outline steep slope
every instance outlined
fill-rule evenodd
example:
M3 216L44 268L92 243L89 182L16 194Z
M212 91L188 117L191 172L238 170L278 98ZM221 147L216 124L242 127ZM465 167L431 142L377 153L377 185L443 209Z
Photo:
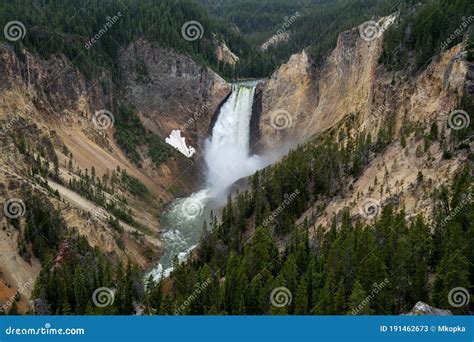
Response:
M125 86L124 92L126 97L137 111L145 125L154 132L163 136L169 135L173 129L182 129L191 140L191 144L196 146L198 140L206 137L212 116L221 102L231 92L230 85L219 76L207 68L200 66L189 57L172 52L142 39L128 46L124 51L120 59L120 67L124 78Z
M311 135L324 131L339 121L346 115L350 113L364 113L368 111L372 89L381 48L382 39L381 35L370 41L362 39L358 28L354 28L339 35L336 48L331 53L321 70L314 70L305 51L292 56L289 61L275 72L267 83L264 91L260 124L262 135L262 144L268 148L284 141L286 137L294 137L303 141L307 140ZM393 21L393 17L381 18L379 24L382 27Z
M260 123L261 144L267 149L275 149L285 141L303 142L328 130L343 143L353 143L362 134L370 134L380 147L379 154L353 183L349 192L330 204L315 226L322 224L327 226L334 215L346 206L353 208L354 215L368 198L379 204L395 197L398 204L406 209L409 215L429 211L432 206L428 193L454 176L465 162L466 155L449 160L443 158L443 151L447 148L452 130L448 126L448 115L461 107L463 98L470 96L468 82L468 69L473 68L459 44L437 56L424 71L414 77L402 71L396 72L387 71L384 66L378 64L383 40L382 32L394 21L395 16L383 18L378 22L380 33L369 41L363 39L358 27L340 34L336 49L332 52L323 68L318 71L313 70L305 52L295 55L273 75L264 87ZM433 123L439 128L439 141L427 141L422 137L428 135ZM418 172L428 176L423 180L423 190L418 189ZM320 215L320 211L313 209L308 210L314 215ZM424 159L420 155L421 148L428 153ZM403 146L399 145L403 136Z
M474 223L472 217L473 158L472 95L472 45L467 40L432 56L430 63L413 75L412 70L392 71L380 62L384 32L396 19L391 15L340 34L337 46L320 69L315 70L306 53L295 54L263 85L259 120L261 150L271 153L286 144L300 143L277 163L252 175L229 200L220 217L211 217L208 233L194 253L192 262L184 263L177 267L170 280L155 285L150 294L154 307L180 314L331 314L404 314L420 301L460 314L472 313L467 295L474 278L472 244L474 240ZM467 299L460 306L453 304L452 290L461 288ZM182 304L204 280L207 285L189 305ZM368 296L372 297L370 303L360 305ZM164 298L157 296L163 291L168 295Z
M86 237L89 244L116 260L130 261L144 268L159 257L161 251L159 213L163 206L180 193L188 193L195 189L198 170L197 164L166 145L163 138L173 129L182 129L198 147L199 139L205 137L214 111L230 90L229 85L215 73L184 56L141 40L124 50L122 60L123 89L115 87L110 72L104 71L91 80L83 75L64 54L53 55L47 59L26 50L17 53L8 43L0 45L0 108L2 156L0 166L1 200L5 208L10 199L24 208L17 222L5 215L1 216L0 240L2 253L0 299L31 281L18 307L24 311L35 280L41 268L41 263L34 257L27 260L19 244L25 239L26 215L30 209L26 203L36 194L58 212L71 233ZM132 142L138 154L138 161L122 147L128 146L127 135L147 134L143 144ZM148 78L141 79L143 70L125 67L130 61L144 61ZM152 154L161 149L165 157L158 163ZM124 111L123 106L135 109ZM132 121L139 116L143 121Z

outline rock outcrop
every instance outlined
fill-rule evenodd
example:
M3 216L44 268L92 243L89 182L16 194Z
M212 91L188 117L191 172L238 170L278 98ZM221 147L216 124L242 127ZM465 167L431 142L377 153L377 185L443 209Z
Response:
M422 315L441 316L445 316L452 315L452 314L450 310L446 310L435 308L423 302L419 301L415 305L411 311L408 315L418 315L416 316Z
M449 138L448 115L460 105L462 97L472 89L471 63L467 62L460 44L433 58L430 64L419 74L412 75L403 70L397 72L389 71L378 61L382 50L383 33L370 40L363 40L358 27L339 34L336 47L320 70L314 70L305 51L292 56L287 64L281 66L266 83L263 90L262 111L260 118L260 143L263 150L274 150L284 143L293 144L309 140L321 134L339 137L344 144L349 136L354 141L363 132L371 135L374 142L380 132L391 130L392 142L378 155L372 154L370 163L357 179L348 180L348 191L336 199L330 199L310 209L301 219L309 218L316 228L320 224L329 227L331 218L345 207L353 208L353 215L357 215L368 199L380 207L396 195L399 208L405 207L408 217L417 213L429 214L433 203L428 195L433 189L450 180L462 167L467 157L465 153L460 153L456 158L448 159L443 158L443 146L438 142L432 143L427 150L426 158L421 158L419 151L425 149L423 140L413 135L413 127L420 127L424 134L429 134L430 126L435 122L442 137ZM390 16L379 20L381 29L391 24L394 17ZM411 133L403 138L407 141L402 144L399 138L411 128ZM421 183L418 179L419 173L426 176Z
M288 62L280 67L265 84L262 94L262 111L260 117L260 142L263 147L270 148L274 148L288 140L295 143L304 139L303 135L307 127L307 123L312 120L312 113L318 101L318 96L317 85L308 56L304 50L303 53L292 55Z
M206 67L200 66L188 56L184 56L144 40L138 40L123 51L120 60L120 66L125 84L125 96L134 106L146 126L163 137L169 135L172 130L180 129L191 144L195 146L198 138L206 137L212 116L219 104L231 91L230 85L216 73Z
M232 52L229 48L225 42L217 42L216 45L216 57L218 61L226 64L233 65L239 61L239 57Z
M378 60L381 50L382 40L381 36L370 41L363 40L357 27L339 34L336 47L331 53L323 67L318 70L314 70L305 51L294 55L272 75L264 90L262 115L260 120L262 145L268 148L275 147L289 139L304 141L313 135L323 131L332 126L350 113L364 113L368 111L371 101ZM381 24L393 20L392 16L381 19Z

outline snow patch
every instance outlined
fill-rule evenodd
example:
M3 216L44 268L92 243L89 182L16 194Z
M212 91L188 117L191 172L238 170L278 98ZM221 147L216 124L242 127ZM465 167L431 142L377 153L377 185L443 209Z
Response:
M174 147L181 153L187 157L191 157L196 151L195 150L192 146L187 146L185 141L185 137L181 137L181 131L179 130L172 130L172 131L168 138L165 139L165 142L170 145Z

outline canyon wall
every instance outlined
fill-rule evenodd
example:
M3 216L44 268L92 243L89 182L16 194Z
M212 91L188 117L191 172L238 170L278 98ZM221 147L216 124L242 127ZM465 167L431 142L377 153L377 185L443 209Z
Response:
M449 113L462 108L462 98L472 98L474 92L472 84L474 64L467 61L462 43L435 56L416 76L404 71L390 71L378 61L382 50L383 32L369 41L362 39L358 27L339 34L336 47L321 68L315 69L305 51L291 56L287 64L281 66L266 83L263 91L262 112L260 118L260 143L263 150L275 150L285 143L296 144L331 135L343 143L354 142L362 133L371 134L373 143L383 131L391 131L391 143L379 153L371 153L369 164L356 179L348 179L346 191L336 198L323 200L308 210L299 222L308 217L314 228L320 224L329 226L333 217L346 207L352 208L353 215L360 216L360 209L370 202L379 208L386 203L394 203L405 210L408 216L425 213L429 216L433 203L430 194L441 185L450 181L467 161L467 151L459 151L450 159L443 157L443 151L452 132L448 124ZM428 135L433 124L437 125L440 132L439 140L424 147L423 136L413 134L413 128L418 127L423 135ZM380 27L388 27L395 17L391 16L379 20ZM420 157L420 150L428 149L426 157Z
M130 260L145 268L156 260L161 250L159 213L165 205L181 193L189 193L195 189L198 170L198 164L174 151L169 158L158 166L146 157L140 166L133 162L119 146L113 135L117 126L121 124L117 104L132 106L146 128L164 139L174 129L182 129L187 137L196 143L202 138L206 137L211 118L218 105L230 91L230 86L210 69L200 66L188 57L141 40L122 50L118 67L123 84L118 85L112 75L114 68L99 71L87 76L64 55L43 56L26 50L18 51L6 43L0 44L0 146L2 150L0 157L0 202L4 204L11 199L24 204L31 194L37 194L42 202L58 210L71 233L85 236L90 245L125 263ZM19 253L19 242L23 233L6 216L0 215L0 232L0 298L4 303L24 284L35 279L41 269L40 262L34 258L27 260ZM108 185L104 200L118 202L136 223L131 224L70 188L70 182L80 182L91 175ZM146 187L147 194L134 192L123 171ZM19 302L19 311L25 311L32 287L31 285ZM39 163L50 171L32 175L33 165ZM110 224L111 218L117 219L120 229ZM24 215L19 218L21 228L26 224ZM138 151L145 157L147 151ZM57 180L56 171L61 180Z

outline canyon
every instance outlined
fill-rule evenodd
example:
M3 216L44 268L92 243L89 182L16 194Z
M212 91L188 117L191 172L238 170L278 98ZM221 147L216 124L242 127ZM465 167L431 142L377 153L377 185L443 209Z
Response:
M449 159L445 159L439 141L429 145L426 157L417 155L424 142L414 134L403 136L408 126L417 127L425 135L436 122L442 136L449 138L448 115L460 108L461 100L474 94L474 64L467 60L461 43L434 57L423 71L415 75L405 71L389 71L379 61L382 49L383 34L371 41L362 40L357 27L339 34L336 46L323 65L316 69L305 50L293 55L266 80L241 84L228 82L208 67L202 66L189 57L143 39L136 40L121 51L118 68L122 84L117 88L113 75L106 71L90 80L62 54L45 57L29 51L16 51L4 42L0 47L0 116L4 129L0 137L1 148L0 197L3 203L10 198L23 198L25 189L34 191L60 213L70 230L86 238L92 246L124 262L130 260L147 271L164 262L154 275L158 277L172 265L173 257L179 253L182 261L199 241L202 222L212 209L218 211L235 188L230 188L234 183L281 159L288 150L300 144L320 144L326 136L338 137L340 144L348 144L365 131L375 138L390 123L394 138L380 152L370 154L368 164L356 178L348 179L344 191L334 198L325 198L306 210L297 223L309 219L313 234L319 225L328 226L344 207L350 207L352 216L360 216L360 209L369 197L379 207L392 202L410 218L418 213L430 214L434 208L430 193L453 178L468 161L468 151L460 149ZM45 162L57 158L58 175L66 184L94 171L94 178L103 179L125 172L145 186L150 194L142 198L120 181L105 197L112 201L119 197L133 218L134 225L120 220L123 232L115 230L108 221L114 214L54 180L50 173L43 177L31 175L29 161L19 146L24 141L35 158ZM120 123L116 98L131 106L145 129L163 140L178 129L189 145L195 147L195 154L186 156L171 147L170 157L157 166L149 156L149 146L138 146L141 164L134 163L118 143L113 131ZM19 231L2 216L0 235L1 264L0 301L6 301L25 283L38 276L41 268L38 259L24 260L18 250ZM102 111L112 112L115 123L102 128L93 119ZM32 290L30 286L22 295L19 308L26 311ZM238 59L224 44L218 51L222 59ZM182 217L182 206L190 207L192 219ZM380 19L380 26L391 25L392 16ZM244 189L249 185L244 182L236 188Z

